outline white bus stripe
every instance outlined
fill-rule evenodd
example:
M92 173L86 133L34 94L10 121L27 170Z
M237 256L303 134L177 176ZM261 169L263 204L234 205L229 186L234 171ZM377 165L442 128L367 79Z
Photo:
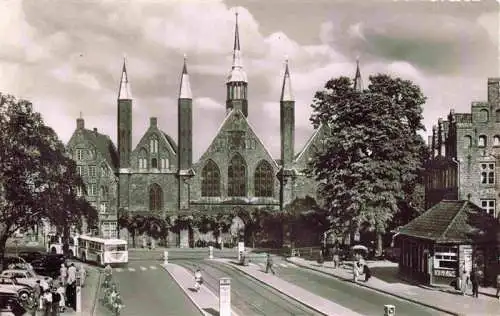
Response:
M142 266L139 268L143 271L147 270L148 269Z
M136 270L133 268L128 268L128 271L134 272Z

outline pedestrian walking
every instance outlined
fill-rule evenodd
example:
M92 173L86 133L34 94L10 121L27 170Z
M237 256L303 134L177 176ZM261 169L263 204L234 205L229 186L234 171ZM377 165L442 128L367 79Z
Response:
M464 295L466 294L469 282L469 276L468 271L464 268L462 272L460 285L460 289L462 293L462 295Z
M41 309L42 307L41 297L42 291L40 280L37 280L34 286L33 287L33 298L32 298L37 304L36 309Z
M363 266L363 273L365 276L365 282L367 282L371 277L371 271L367 264L366 264L364 265Z
M60 313L63 313L65 311L66 303L66 295L65 293L66 291L63 283L61 282L59 285L58 289L57 287L57 293L59 294L60 298L59 305L59 309Z
M472 296L476 298L478 297L479 290L478 292L479 286L479 273L477 269L477 266L475 265L472 270L470 275L470 279L472 286Z
M273 260L270 254L268 252L267 256L266 265L266 269L265 273L267 274L269 271L270 269L274 276L275 274L275 272L273 268Z
M68 275L68 270L65 264L66 263L62 263L61 265L60 272L60 278L63 283L66 283Z
M60 295L58 292L56 287L52 287L51 291L52 293L52 301L51 316L57 316L59 315L60 301Z
M52 294L49 289L44 292L43 299L43 304L44 306L43 311L43 315L46 316L51 316L52 302Z

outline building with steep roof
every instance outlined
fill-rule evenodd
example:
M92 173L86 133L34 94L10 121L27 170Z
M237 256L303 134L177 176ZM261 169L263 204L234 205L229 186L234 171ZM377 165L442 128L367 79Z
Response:
M500 182L497 178L500 169L500 78L489 78L487 83L488 89L487 101L472 102L470 113L456 113L452 108L446 120L439 118L438 124L433 127L433 133L430 139L430 148L431 158L426 165L426 177L425 181L426 195L426 209L444 199L467 199L483 208L488 213L498 218L498 202L500 195Z
M123 67L117 105L118 147L114 147L109 137L86 129L82 118L77 119L77 127L68 145L87 184L89 200L100 210L100 234L107 237L116 235L117 212L123 211L133 214L154 215L174 218L185 215L228 212L238 214L244 224L250 210L257 208L264 208L278 211L296 198L316 195L316 183L305 176L303 171L313 153L321 147L325 127L320 127L296 156L294 152L295 99L293 93L288 60L285 67L280 103L281 158L275 159L255 132L248 117L248 91L249 85L242 59L237 16L236 17L232 65L226 80L226 115L218 131L207 149L197 161L193 161L192 122L193 100L186 58L183 64L178 97L178 132L177 143L159 128L157 118L152 117L148 128L136 146L132 144L133 119L132 115L133 101L125 61ZM172 245L188 246L190 240L196 240L196 228L169 235L169 240ZM361 79L358 64L355 81L360 89Z
M498 272L499 264L498 258L499 252L498 243L499 225L491 214L486 214L480 207L469 201L459 200L443 200L433 206L424 213L406 225L400 228L397 239L401 249L401 254L399 264L399 272L404 276L423 283L432 284L442 284L449 285L457 276L461 276L464 270L470 272L475 264L478 270L482 272L487 280L494 280Z

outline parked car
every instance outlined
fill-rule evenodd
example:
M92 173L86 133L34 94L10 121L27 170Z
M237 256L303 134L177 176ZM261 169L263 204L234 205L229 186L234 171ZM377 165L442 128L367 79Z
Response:
M35 286L37 280L40 280L41 282L50 283L52 282L52 278L50 277L39 275L34 271L30 270L13 269L9 269L3 271L0 275L0 277L12 278L16 279L18 283L29 286L32 288Z
M21 284L16 280L18 279L12 278L0 277L0 291L3 289L11 289L16 291L22 301L26 301L31 293L33 292L33 289L29 286Z
M59 254L46 254L42 259L38 259L31 262L34 271L39 274L52 277L53 278L58 278L61 264L65 263L66 260L64 256Z
M8 316L12 315L17 316L21 316L26 315L27 311L23 306L20 301L18 295L15 290L7 289L0 289L0 315L4 316Z
M22 258L27 262L30 263L35 260L43 259L46 255L46 253L39 251L21 251L23 252L19 252L18 256Z
M6 256L8 257L4 257L4 267L6 267L9 269L28 269L26 270L32 269L32 266L21 257L17 256Z

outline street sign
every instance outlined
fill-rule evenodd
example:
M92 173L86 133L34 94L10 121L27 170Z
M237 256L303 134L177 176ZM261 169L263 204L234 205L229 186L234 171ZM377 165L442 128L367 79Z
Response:
M219 281L219 316L231 316L231 293L230 284L231 282L230 278L221 278Z

